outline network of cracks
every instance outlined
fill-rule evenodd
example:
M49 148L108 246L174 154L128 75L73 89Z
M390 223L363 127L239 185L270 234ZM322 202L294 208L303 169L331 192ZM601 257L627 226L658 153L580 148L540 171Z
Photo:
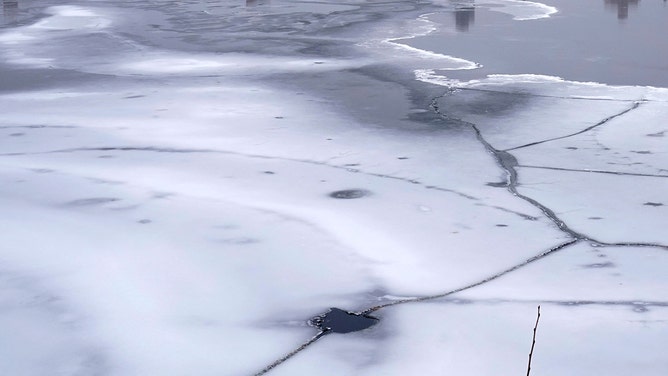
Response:
M555 227L568 236L569 240L544 251L522 262L474 283L435 295L417 296L390 300L370 307L355 311L332 307L327 311L308 320L308 324L318 330L314 336L300 346L256 373L255 376L264 375L323 338L329 334L336 333L343 334L370 329L380 321L373 313L399 305L439 300L446 303L459 304L469 304L475 301L451 297L456 294L491 282L551 255L578 244L588 244L593 247L646 247L668 251L668 245L646 242L620 242L612 243L603 241L573 229L551 208L537 200L518 191L518 167L557 169L557 167L520 166L512 151L576 136L606 125L610 121L640 108L646 101L641 99L631 102L628 108L609 116L594 124L576 132L533 142L506 150L497 149L485 137L476 124L452 116L439 108L439 99L456 93L463 89L453 86L440 96L433 98L430 105L431 110L444 120L458 123L474 132L478 140L493 157L506 178L504 182L492 183L498 187L504 187L511 195L528 203L538 209ZM668 307L668 302L660 301L566 300L556 300L524 301L496 299L494 303L518 303L555 304L565 306L584 306L595 305L628 307L635 312L642 313L653 307ZM331 193L330 197L338 199L353 199L362 198L372 193L361 189L350 189ZM597 174L636 175L632 173L598 170L569 170L573 171ZM656 174L640 174L658 178L668 178L668 175ZM591 268L606 267L605 264L589 265ZM662 206L661 203L645 203L651 206ZM473 90L467 87L462 90Z

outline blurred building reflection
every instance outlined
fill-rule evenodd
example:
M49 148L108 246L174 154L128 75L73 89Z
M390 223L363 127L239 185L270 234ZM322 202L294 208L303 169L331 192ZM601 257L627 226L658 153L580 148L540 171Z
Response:
M469 30L470 25L472 25L474 21L475 17L475 13L474 0L463 1L457 1L455 10L454 14L455 18L456 28L458 31L465 32Z
M623 20L628 18L629 10L629 6L637 6L640 0L604 0L606 7L617 10L617 16L619 20Z

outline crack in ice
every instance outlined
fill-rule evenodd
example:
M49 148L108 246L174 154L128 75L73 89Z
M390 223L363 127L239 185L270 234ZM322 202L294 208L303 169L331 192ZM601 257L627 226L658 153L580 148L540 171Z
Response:
M605 124L614 119L630 112L638 108L642 104L646 102L643 100L637 100L639 101L634 101L632 106L616 114L609 116L595 124L577 132L562 136L550 138L545 140L537 141L511 148L503 150L505 152L511 151L528 147L534 146L545 143L568 138L582 134L594 129Z
M211 153L244 157L256 159L277 160L289 162L300 163L326 167L378 178L400 181L423 187L425 189L454 194L472 201L480 201L481 199L475 196L462 192L448 188L425 183L416 179L372 172L365 171L358 168L347 165L337 165L326 162L304 159L255 154L213 149L195 149L149 146L145 147L135 146L108 146L106 147L91 147L60 149L47 151L31 152L23 152L1 153L0 157L65 153L99 151L131 151L165 153ZM494 205L491 205L480 202L475 205L482 206L514 214L529 220L536 220L536 217Z
M517 165L517 167L525 168L542 169L570 172L595 173L616 175L625 176L653 177L660 178L668 178L668 175L638 173L605 170L589 169L574 169L557 167L547 166L523 165Z

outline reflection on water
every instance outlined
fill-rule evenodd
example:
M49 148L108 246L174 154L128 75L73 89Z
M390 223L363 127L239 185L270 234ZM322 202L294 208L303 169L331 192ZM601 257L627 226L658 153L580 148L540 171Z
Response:
M628 18L629 8L631 6L637 6L640 0L604 0L606 7L614 9L615 7L617 11L617 16L619 20L623 20Z
M456 27L457 31L464 32L468 31L471 24L473 24L475 17L475 13L474 0L470 0L466 1L458 1L456 7L454 14L455 18Z
M17 0L2 0L3 19L3 23L7 24L15 21L18 11L19 5Z

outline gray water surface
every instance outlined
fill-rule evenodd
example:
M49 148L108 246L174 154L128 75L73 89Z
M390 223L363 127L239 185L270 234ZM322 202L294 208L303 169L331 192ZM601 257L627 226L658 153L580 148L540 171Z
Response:
M415 47L470 60L482 64L484 68L462 72L448 72L448 76L463 79L479 78L489 74L538 74L558 76L569 80L598 82L617 85L641 85L668 87L668 6L665 0L550 0L543 3L557 8L559 12L543 19L516 21L510 15L492 11L488 7L472 2L449 2L455 9L434 14L428 18L442 29L427 36L416 38L403 42Z

